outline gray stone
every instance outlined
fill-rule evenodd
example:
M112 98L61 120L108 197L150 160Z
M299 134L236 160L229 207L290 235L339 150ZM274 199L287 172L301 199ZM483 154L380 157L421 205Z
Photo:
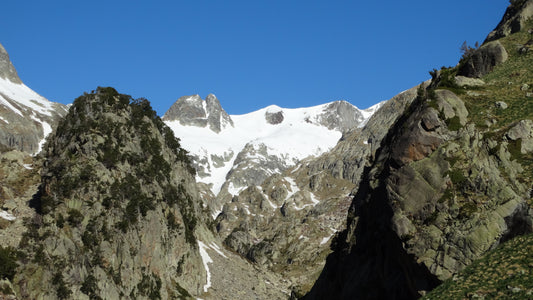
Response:
M477 87L485 85L485 83L483 80L476 78L471 78L463 76L456 76L455 79L457 85L461 87Z
M495 106L500 109L507 109L508 107L507 103L506 103L502 101L497 101L496 103L495 101Z
M274 125L282 123L284 119L283 112L281 110L277 112L268 112L268 110L265 114L265 118L267 122L268 123Z
M487 74L496 66L506 61L508 57L507 51L499 41L492 41L475 50L460 66L457 74L461 76L477 78L481 77Z

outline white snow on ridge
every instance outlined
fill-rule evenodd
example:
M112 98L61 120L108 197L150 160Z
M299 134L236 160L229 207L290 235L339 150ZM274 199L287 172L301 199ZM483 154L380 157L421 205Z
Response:
M5 106L12 110L19 115L23 116L22 112L9 103L5 97L7 97L12 100L35 111L48 116L52 116L53 108L53 103L38 94L28 87L22 83L20 84L14 83L7 79L0 78L0 104Z
M222 167L214 168L210 161L211 170L210 176L202 178L197 176L198 181L208 184L212 184L211 189L216 196L226 179L226 176L233 166L234 161L237 155L249 143L255 145L265 145L269 155L282 156L287 162L289 166L300 160L309 156L317 156L329 150L336 145L342 134L335 130L330 130L323 126L315 123L317 116L324 112L330 103L313 107L293 109L286 109L273 105L248 114L230 116L234 123L234 127L226 127L219 134L207 128L192 126L183 126L178 120L165 122L180 140L183 147L192 154L209 158L210 154L221 156L230 151L234 153L233 158ZM283 121L277 125L268 124L264 114L283 111Z
M366 109L360 111L363 116L364 120L358 127L360 128L364 127L372 115L380 108L384 105L387 100L380 102Z

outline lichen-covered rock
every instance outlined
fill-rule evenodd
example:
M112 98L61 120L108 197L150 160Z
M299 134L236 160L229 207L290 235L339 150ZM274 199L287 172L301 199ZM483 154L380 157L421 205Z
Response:
M353 192L354 199L349 211L347 229L339 234L334 244L334 252L329 256L321 276L305 299L342 298L417 298L422 291L430 290L443 280L447 279L497 245L515 236L533 231L533 212L528 204L530 200L531 174L524 174L524 168L516 158L521 153L510 149L531 136L531 123L527 120L517 123L503 135L482 131L470 122L468 112L461 98L447 90L430 90L435 87L431 84L426 94L422 92L388 133L377 152L371 167L365 169L359 188Z

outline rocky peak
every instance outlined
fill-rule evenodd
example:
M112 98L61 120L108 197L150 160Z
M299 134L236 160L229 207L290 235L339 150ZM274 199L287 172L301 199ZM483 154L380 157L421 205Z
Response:
M208 127L213 131L217 133L228 126L233 127L233 122L231 118L222 107L219 101L214 94L209 94L204 101L199 95L185 96L179 98L170 108L163 117L163 121L179 121L180 124L187 126Z
M207 122L211 130L218 133L219 132L226 127L229 126L233 127L234 125L232 119L222 107L219 101L214 94L209 94L206 98Z
M46 137L53 129L60 118L66 114L67 108L65 105L49 101L32 90L22 83L14 67L9 58L8 54L0 43L0 144L32 154L38 153L41 149Z
M513 0L511 4L507 9L502 19L495 29L486 37L485 43L496 40L509 35L520 31L524 29L527 21L533 16L533 0Z
M319 123L329 129L334 129L338 130L342 132L346 132L360 126L365 120L365 116L361 110L346 101L336 101L330 103L326 106L321 114L319 114L317 118Z
M39 214L30 227L30 234L21 245L21 249L36 260L26 262L13 282L19 287L20 298L74 298L119 299L125 295L154 298L180 298L192 293L198 296L202 291L202 282L206 282L206 274L198 248L197 237L207 231L193 175L194 171L189 165L187 156L172 132L157 116L146 99L133 100L130 96L119 94L112 88L100 88L76 99L67 115L59 124L56 132L51 135L43 152L45 159L39 191L33 202Z
M17 72L10 60L9 56L7 52L4 47L0 43L0 77L8 80L14 83L22 83L22 82L18 76Z

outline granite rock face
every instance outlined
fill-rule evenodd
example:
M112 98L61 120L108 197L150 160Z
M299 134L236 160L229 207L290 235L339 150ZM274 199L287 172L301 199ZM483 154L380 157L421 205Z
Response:
M483 45L478 49L477 49L462 63L460 69L459 67L458 75L469 77L478 78L483 76L487 74L496 66L506 61L508 57L507 51L506 50L499 41L493 41Z
M526 171L528 159L531 155L531 119L518 120L499 128L489 128L477 125L482 121L478 116L471 116L461 96L439 85L441 78L434 78L432 83L419 89L415 100L405 107L401 116L389 130L363 172L359 187L352 192L353 201L349 210L346 229L339 234L333 242L333 249L319 278L305 299L321 299L325 297L340 299L380 299L415 299L458 272L493 248L510 239L533 231L533 211L531 207L531 174Z
M188 126L207 127L213 131L218 133L227 126L233 127L233 122L231 118L224 109L223 110L218 99L213 94L209 94L205 101L198 95L180 97L170 108L163 117L163 121L171 121L178 120L180 124Z

